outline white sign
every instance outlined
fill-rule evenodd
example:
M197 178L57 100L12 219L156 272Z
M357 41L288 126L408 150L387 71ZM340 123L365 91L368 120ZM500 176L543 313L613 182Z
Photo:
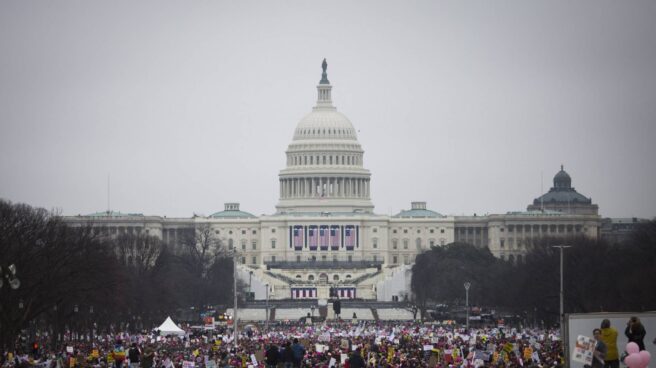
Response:
M591 365L593 358L593 354L595 347L596 341L590 337L579 335L576 341L574 351L572 355L572 360L583 363L587 365Z

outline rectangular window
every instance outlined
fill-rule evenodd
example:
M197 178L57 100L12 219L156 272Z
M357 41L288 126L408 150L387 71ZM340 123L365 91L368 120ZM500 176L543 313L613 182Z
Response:
M257 230L252 230L252 234L255 235L257 234Z
M373 261L376 262L377 260L377 255L373 255Z
M276 248L276 241L277 240L273 239L271 241L271 248L274 249Z
M245 257L241 257L240 263L243 264L245 264Z
M434 240L430 240L429 245L430 243L430 247L432 247L436 244L434 244Z
M397 241L398 240L394 239L392 245L393 249L397 249L398 245L397 246Z
M254 256L252 258L252 264L256 264L257 262L257 258L258 257Z
M404 249L408 249L408 241L409 240L405 239L403 241L403 247Z
M276 262L276 256L272 256L271 259L272 262Z
M407 264L405 265L409 264L409 256L407 255L405 255L403 256L404 260L404 264Z
M257 248L257 241L252 241L252 250L256 250Z
M398 263L398 258L397 256L393 256L393 262L391 263L396 264Z
M377 247L377 239L374 239L372 245L372 246L375 250Z
M348 257L348 262L352 262L352 257L350 254Z
M301 260L301 259L300 255L297 255L296 258L296 262L300 262Z

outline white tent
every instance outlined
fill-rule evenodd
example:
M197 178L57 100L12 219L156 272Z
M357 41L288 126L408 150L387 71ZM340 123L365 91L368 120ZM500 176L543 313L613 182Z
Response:
M166 336L167 335L179 335L177 336L185 335L185 331L181 329L174 323L170 317L166 317L168 318L156 329L160 331L160 335Z

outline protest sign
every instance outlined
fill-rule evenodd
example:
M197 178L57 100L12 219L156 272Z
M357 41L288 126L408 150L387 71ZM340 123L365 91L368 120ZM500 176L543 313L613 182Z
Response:
M592 364L594 348L595 348L595 340L587 336L579 335L576 340L575 347L574 351L572 355L572 360L588 365Z

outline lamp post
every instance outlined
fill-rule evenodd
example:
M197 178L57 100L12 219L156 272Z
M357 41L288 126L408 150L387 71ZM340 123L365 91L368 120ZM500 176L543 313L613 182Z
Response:
M269 284L265 284L266 290L266 303L265 305L266 311L265 330L268 331L269 317Z
M76 341L77 340L79 339L78 330L79 330L77 313L79 312L79 309L77 304L75 304L73 309L74 315L74 319L73 326L75 326L75 332L71 335L75 336Z
M8 284L10 289L15 290L20 287L20 280L16 276L17 269L14 263L6 267L6 272L3 272L3 269L0 265L0 289L4 286L3 278L8 280Z
M233 332L234 346L236 351L238 344L238 327L237 310L238 306L237 291L237 258L238 254L237 254L236 250L233 250L233 288L234 296L233 294L234 299L233 320Z
M471 286L471 283L467 281L463 285L465 289L466 293L466 329L469 330L469 309L468 296L468 292Z
M253 271L249 271L249 290L248 288L249 295L250 297L250 294L252 290L251 291L252 279Z
M572 247L568 245L554 245L551 247L560 249L560 311L559 309L560 317L560 325L561 341L564 346L564 325L565 327L564 318L564 284L563 279L564 279L563 275L564 255L564 249Z

